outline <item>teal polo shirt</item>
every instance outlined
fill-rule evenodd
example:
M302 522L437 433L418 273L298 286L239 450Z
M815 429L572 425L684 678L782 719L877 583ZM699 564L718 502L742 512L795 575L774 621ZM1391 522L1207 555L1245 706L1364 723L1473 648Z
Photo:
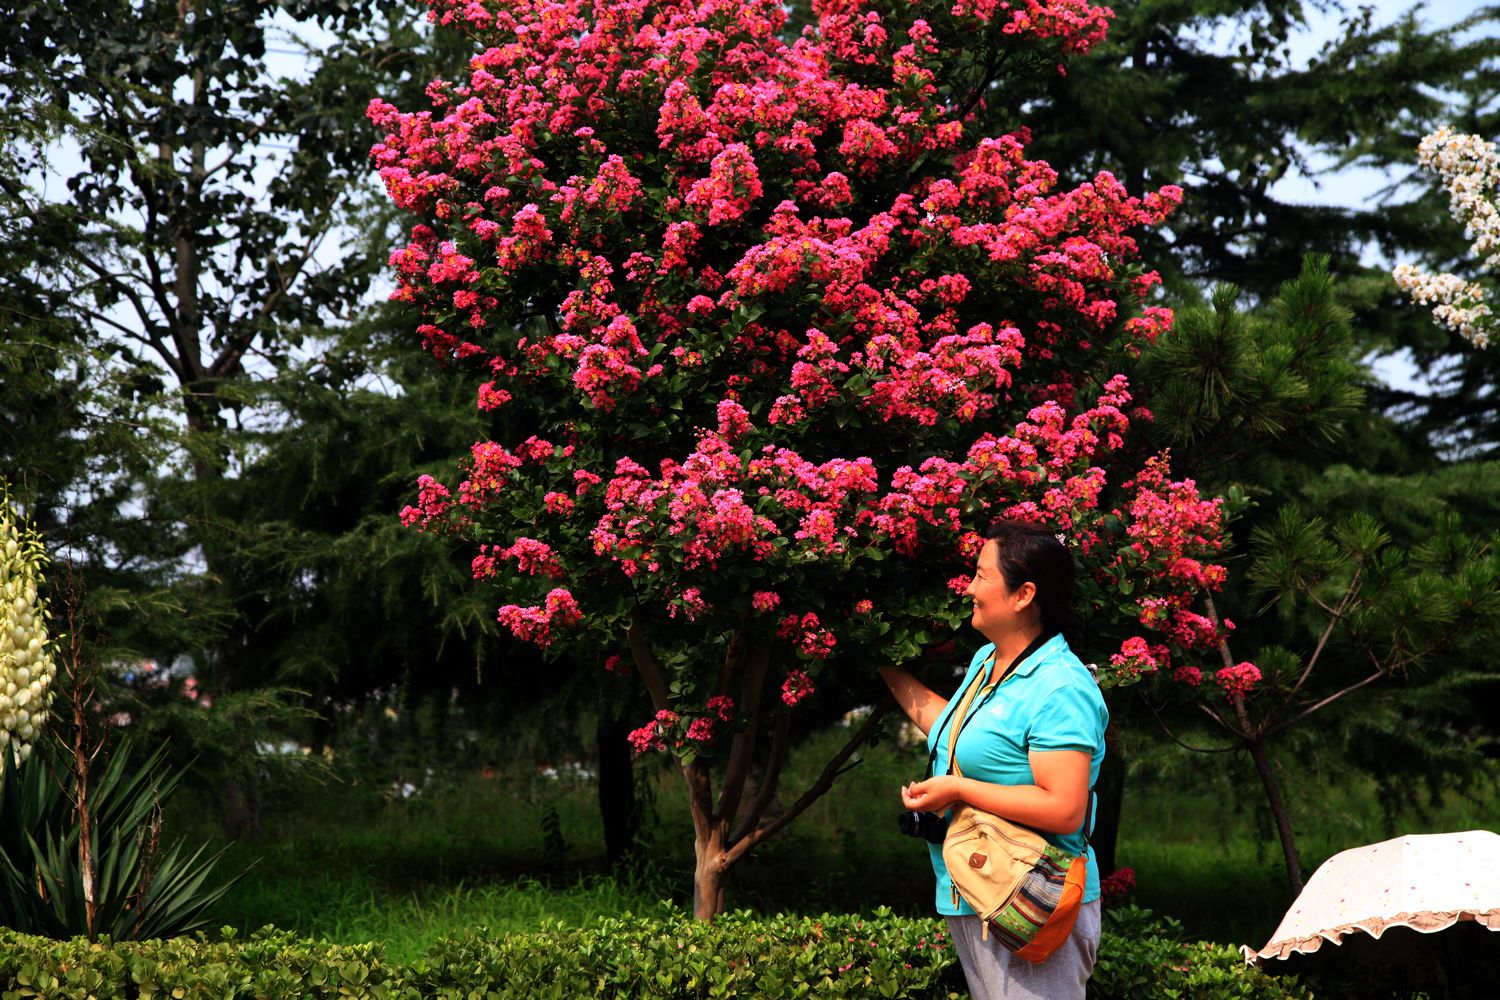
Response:
M1090 789L1095 785L1105 752L1104 737L1109 715L1096 680L1069 647L1062 635L1057 633L1016 666L999 686L976 697L958 743L957 764L964 777L1005 785L1036 784L1027 755L1032 751L1078 750L1090 753ZM928 749L936 751L934 774L947 774L949 729L961 695L973 683L995 646L989 643L975 653L963 681L928 736ZM961 898L955 908L951 882L938 845L928 845L936 880L936 908L941 915L971 915L975 912ZM1076 856L1084 846L1083 827L1069 835L1043 833L1049 842ZM1099 874L1093 850L1090 846L1084 903L1100 898Z

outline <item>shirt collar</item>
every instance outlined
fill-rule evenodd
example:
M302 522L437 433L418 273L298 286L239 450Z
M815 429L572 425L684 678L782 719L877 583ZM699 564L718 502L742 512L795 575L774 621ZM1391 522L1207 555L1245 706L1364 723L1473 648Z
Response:
M1066 647L1066 641L1060 631L1045 642L1015 667L1012 673L1019 676L1027 676L1031 674L1045 661L1061 649Z

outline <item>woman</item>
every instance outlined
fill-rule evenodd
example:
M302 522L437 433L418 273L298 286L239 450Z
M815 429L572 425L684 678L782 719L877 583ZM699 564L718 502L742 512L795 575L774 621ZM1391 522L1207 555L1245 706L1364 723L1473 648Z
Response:
M972 624L990 643L975 653L959 691L982 684L958 742L957 759L962 778L944 773L901 788L902 802L908 810L942 813L960 801L1039 831L1052 843L1076 855L1084 846L1084 820L1103 754L1108 714L1096 681L1070 649L1061 631L1070 624L1074 569L1069 553L1052 533L1024 522L998 521L987 531L968 593L973 602ZM938 845L928 845L937 879L936 907L945 917L974 998L1082 999L1096 957L1100 931L1099 881L1091 847L1084 903L1070 938L1044 962L1033 964L1016 957L983 931L972 909L954 894ZM899 666L880 670L899 706L925 735L937 762L947 762L951 711L946 701Z

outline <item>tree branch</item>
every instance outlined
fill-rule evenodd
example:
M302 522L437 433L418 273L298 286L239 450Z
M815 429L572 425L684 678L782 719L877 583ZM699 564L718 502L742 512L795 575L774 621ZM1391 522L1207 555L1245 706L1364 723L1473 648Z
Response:
M759 709L770 661L770 645L762 641L751 644L747 665L742 678L740 703L735 708L749 723L733 740L721 787L720 797L714 818L721 822L731 822L738 808L753 756L758 734Z
M1347 613L1349 606L1360 588L1363 565L1361 562L1356 568L1348 589L1338 607L1333 613L1302 673L1294 685L1283 699L1283 705L1287 704L1304 685L1326 647L1336 626Z
M772 822L750 832L725 853L724 864L731 864L757 844L763 841L791 822L831 787L833 782L842 771L844 763L867 738L887 712L894 706L894 699L887 696L872 712L865 722L840 751L830 760L811 787L790 807Z
M259 310L262 317L268 316L295 283L323 240L328 236L329 228L326 218L338 200L337 192L324 207L318 220L318 229L308 237L300 257L291 269L291 275L289 279L278 263L275 265L278 279L278 286L262 304Z
M1245 741L1264 738L1266 726L1257 727L1251 724L1243 698L1230 695L1230 699L1240 723L1240 729L1236 730L1207 705L1200 702L1199 706L1225 729ZM1217 632L1222 620L1210 593L1203 594L1207 610ZM1225 668L1233 667L1234 661L1226 639L1221 637L1218 643L1221 659Z
M743 633L737 631L732 636L727 645L721 670L714 689L714 695L722 695L727 694L733 670L738 662L743 651L745 641Z
M770 758L760 786L754 799L727 842L731 846L756 827L775 795L789 746L791 710L784 708L778 711L771 747Z
M640 619L640 612L638 607L631 611L631 623L627 631L627 639L636 667L639 672L657 711L669 710L671 703L662 668L651 652L645 638Z
M1181 747L1192 752L1207 753L1220 753L1233 751L1241 748L1241 744L1213 748L1192 746L1175 735L1161 716L1156 706L1143 696L1141 700L1148 708L1164 733L1170 739ZM1223 721L1215 716L1216 721L1223 725Z
M992 47L986 57L985 66L966 100L954 116L955 121L963 122L977 105L993 80L996 73L1004 64L1010 54L1008 49L1002 51Z
M1210 718L1226 732L1241 738L1246 735L1237 730L1232 726L1218 713L1213 708L1202 702L1195 703L1199 709Z
M68 255L79 265L95 274L102 283L128 300L140 320L143 331L132 331L115 321L107 320L114 327L132 335L153 347L170 366L172 360L165 347L155 332L157 325L136 290L119 276L85 254ZM84 309L84 313L96 316L100 314Z
M1319 701L1291 718L1267 728L1263 735L1264 740L1278 733L1293 726L1304 719L1344 696L1388 675L1385 671L1378 668L1375 673Z

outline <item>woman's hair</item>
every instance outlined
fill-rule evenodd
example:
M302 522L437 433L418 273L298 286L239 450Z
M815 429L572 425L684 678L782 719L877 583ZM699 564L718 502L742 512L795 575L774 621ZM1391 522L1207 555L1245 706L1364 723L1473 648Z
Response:
M1040 526L1024 521L999 519L992 522L984 533L984 537L997 543L999 568L1007 586L1013 590L1029 581L1037 588L1034 600L1039 609L1044 633L1069 632L1075 624L1073 605L1075 582L1074 562L1069 551L1054 533Z

